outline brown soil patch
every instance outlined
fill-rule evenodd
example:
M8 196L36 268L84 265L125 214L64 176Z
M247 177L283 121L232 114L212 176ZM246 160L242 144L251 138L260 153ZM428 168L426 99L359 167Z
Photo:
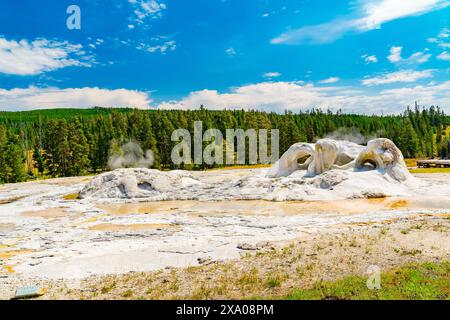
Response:
M7 204L9 204L20 200L26 197L24 196L19 196L21 197L16 197L4 199L0 199L0 205Z
M14 231L16 229L16 225L12 223L0 223L0 232L5 233L12 231ZM0 247L1 249L1 244Z
M177 211L181 209L188 209L195 206L195 201L159 201L157 202L142 202L138 203L106 204L101 204L97 205L98 208L104 211L109 214L114 215L146 214L159 214Z
M79 214L77 213L72 213L67 211L67 208L52 208L48 209L39 211L30 211L22 213L22 215L29 217L39 217L47 219L66 217L75 214Z

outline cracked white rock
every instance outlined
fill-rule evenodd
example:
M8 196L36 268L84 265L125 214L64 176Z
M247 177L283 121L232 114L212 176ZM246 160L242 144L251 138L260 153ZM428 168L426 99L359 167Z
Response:
M340 141L329 139L321 139L314 144L308 143L297 143L292 146L284 153L280 159L268 172L268 177L277 177L288 176L298 170L307 170L308 175L314 176L325 172L332 169L340 168L347 169L353 162L364 147L352 142L346 141Z
M113 199L134 201L183 200L201 200L208 201L231 200L259 200L282 201L309 200L327 200L397 196L406 196L421 192L420 183L409 174L400 150L389 139L377 139L369 141L366 147L347 141L337 141L330 139L321 139L316 144L298 143L293 145L272 168L251 170L247 176L229 175L228 179L211 179L212 172L163 171L148 169L119 169L99 175L84 187L80 194L82 199L88 198L109 200Z
M380 138L369 141L366 148L361 152L356 160L355 167L360 170L365 168L376 169L382 172L385 172L398 181L404 181L412 177L408 170L401 152L391 140L383 138Z
M176 192L182 189L190 188L194 186L198 186L200 182L192 177L190 173L178 170L166 172L152 169L140 168L132 169L117 169L113 171L101 174L92 179L80 192L80 196L82 199L90 197L99 198L142 198L158 200L165 200L170 197L172 193Z

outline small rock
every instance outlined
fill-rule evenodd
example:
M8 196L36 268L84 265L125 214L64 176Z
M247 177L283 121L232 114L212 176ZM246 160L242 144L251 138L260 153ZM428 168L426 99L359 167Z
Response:
M199 257L197 260L199 264L204 265L208 265L212 263L213 262L211 257L207 256L209 257Z
M254 244L248 243L242 243L237 245L237 248L241 250L251 251L252 250L261 250L266 248L270 248L273 246L268 242L262 242Z
M11 299L27 299L39 297L45 294L47 290L44 288L40 288L37 286L34 285L30 286L17 288L16 292L13 298Z
M317 256L317 253L307 252L309 253L305 253L306 256Z

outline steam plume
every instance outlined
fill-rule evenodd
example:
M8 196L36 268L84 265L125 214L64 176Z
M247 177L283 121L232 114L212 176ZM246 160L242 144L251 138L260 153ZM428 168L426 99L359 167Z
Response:
M154 161L154 156L152 150L148 150L144 153L138 142L130 141L126 143L119 146L117 142L113 141L108 161L108 165L110 169L127 168L149 168L153 165Z
M343 140L353 142L361 145L365 144L369 141L379 137L383 135L383 131L378 131L367 136L364 136L357 128L353 127L349 128L350 127L342 127L328 134L324 137L335 140Z

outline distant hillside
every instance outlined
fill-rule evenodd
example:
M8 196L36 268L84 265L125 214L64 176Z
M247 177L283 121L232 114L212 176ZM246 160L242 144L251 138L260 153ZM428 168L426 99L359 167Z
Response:
M94 107L96 108L83 109L71 108L51 109L47 109L27 111L8 112L4 111L0 111L0 123L4 123L8 121L16 123L19 122L33 122L39 119L39 116L43 120L60 119L64 119L68 120L72 119L76 117L80 117L84 118L91 117L99 115L107 115L113 112L120 112L125 113L130 112L134 109L128 108L106 108Z

